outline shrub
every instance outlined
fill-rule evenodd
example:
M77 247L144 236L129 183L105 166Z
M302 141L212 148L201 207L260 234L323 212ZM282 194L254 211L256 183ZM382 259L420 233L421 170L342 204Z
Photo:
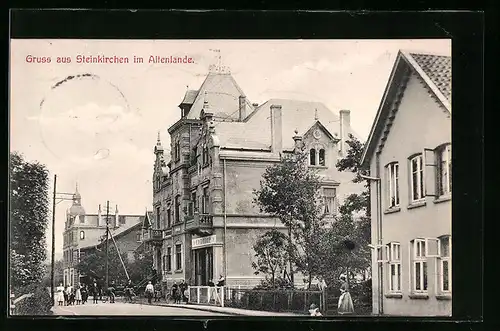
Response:
M31 297L27 297L16 303L16 307L14 313L16 315L52 315L51 309L53 305L53 301L48 290L40 284L36 284L13 290L16 298L24 294L34 293Z

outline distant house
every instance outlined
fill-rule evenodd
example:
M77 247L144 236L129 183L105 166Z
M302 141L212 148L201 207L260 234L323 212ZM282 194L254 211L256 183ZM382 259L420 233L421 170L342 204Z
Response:
M96 248L103 248L106 234L106 213L102 211L100 206L97 214L87 214L81 203L81 196L77 188L73 196L73 203L69 210L67 211L63 241L63 285L73 286L79 282L84 275L79 274L76 268L80 260L84 258L87 253ZM127 253L128 259L133 259L133 252L142 244L141 234L144 215L120 215L118 211L118 206L115 206L115 211L109 214L108 220L109 224L110 232L113 236L121 253ZM110 238L107 245L114 245Z
M363 191L363 185L352 183L353 173L338 171L335 166L338 159L346 154L348 134L352 132L350 124L350 111L344 110L334 113L320 102L279 99L272 99L259 105L249 101L230 73L210 72L198 90L188 90L180 104L180 119L168 129L170 140L169 154L165 153L159 137L154 152L156 156L153 175L153 213L148 214L148 235L144 238L153 248L154 263L165 285L183 279L194 285L206 285L213 279L218 279L220 274L225 274L226 285L255 286L264 276L255 274L251 264L254 260L253 245L259 236L272 228L288 231L279 220L261 213L253 201L253 190L259 188L265 168L280 161L280 156L304 148L308 154L309 167L318 170L321 179L325 210L328 219L332 220L345 196ZM297 283L302 285L302 277L294 277Z
M452 168L451 147L451 57L413 53L400 51L398 55L364 150L362 165L370 172L371 213L373 254L372 261L373 308L375 314L428 316L433 315L451 315L452 278L451 217Z

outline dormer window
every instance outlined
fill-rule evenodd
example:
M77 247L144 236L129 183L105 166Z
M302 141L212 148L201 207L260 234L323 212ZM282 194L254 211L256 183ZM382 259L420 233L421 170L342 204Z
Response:
M315 147L310 149L309 152L309 165L312 166L318 166L325 167L326 165L326 153L325 149L321 146L317 146Z

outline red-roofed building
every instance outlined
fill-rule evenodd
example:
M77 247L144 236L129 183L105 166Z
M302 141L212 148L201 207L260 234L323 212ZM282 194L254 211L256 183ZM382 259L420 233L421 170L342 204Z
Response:
M380 105L363 154L363 166L370 171L370 185L373 253L372 262L373 313L387 315L446 316L452 313L451 237L451 57L400 51L398 55Z
M363 185L352 183L353 175L347 172L339 173L335 167L336 161L346 153L346 138L351 131L349 110L341 110L337 115L320 102L273 99L259 105L251 104L230 73L210 72L199 90L188 90L179 106L182 118L168 129L171 145L169 153L165 153L159 137L155 149L156 158L153 175L153 212L146 239L154 248L154 262L168 287L175 280L184 279L194 285L205 285L212 279L217 280L221 274L225 275L227 285L257 285L263 276L256 276L251 265L254 255L252 247L258 237L268 230L275 228L286 230L278 220L261 213L253 201L253 190L258 189L266 167L280 161L280 154L292 153L297 146L303 144L308 151L310 166L318 170L323 182L327 213L332 220L345 195L363 190ZM302 283L302 278L296 277L296 282Z

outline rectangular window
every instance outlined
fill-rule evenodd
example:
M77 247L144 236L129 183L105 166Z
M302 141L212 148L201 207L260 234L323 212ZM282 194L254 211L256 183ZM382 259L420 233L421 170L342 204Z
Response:
M440 288L441 292L451 292L451 236L444 236L439 239L440 249L439 267L440 283Z
M167 210L167 226L166 226L167 228L171 227L171 210L169 207Z
M410 180L411 186L411 201L414 202L420 200L424 198L424 187L423 164L423 159L421 154L414 157L410 160L410 164L411 182Z
M203 165L204 165L208 164L209 160L209 154L208 147L205 145L203 145L202 161Z
M166 258L166 269L167 271L171 271L171 267L172 257L171 247L167 247Z
M204 187L203 189L202 206L202 213L204 214L208 214L209 212L209 194L208 187Z
M156 207L156 216L155 225L158 230L160 227L161 212L160 207Z
M426 239L416 239L411 242L412 254L412 291L417 292L427 292L427 271L426 248Z
M178 223L180 222L180 196L176 196L175 199L175 222Z
M125 216L119 216L119 224L120 224L122 225L126 223L126 219Z
M335 202L336 200L336 189L334 188L324 188L323 190L325 207L324 211L326 215L335 215L337 210Z
M136 240L137 242L141 242L142 240L141 232L137 232L136 235Z
M386 166L387 185L387 189L388 207L390 208L399 206L400 201L399 192L399 163L392 163Z
M198 211L197 196L197 195L196 191L193 191L191 195L191 200L193 208L193 213Z
M176 244L175 248L176 252L176 270L182 270L182 245L180 244Z
M401 250L400 243L393 242L388 245L389 255L389 270L390 274L389 281L389 288L390 292L401 292Z
M451 179L451 145L449 144L438 150L438 161L439 159L438 168L438 173L439 195L447 195L451 193L451 185L452 187Z

